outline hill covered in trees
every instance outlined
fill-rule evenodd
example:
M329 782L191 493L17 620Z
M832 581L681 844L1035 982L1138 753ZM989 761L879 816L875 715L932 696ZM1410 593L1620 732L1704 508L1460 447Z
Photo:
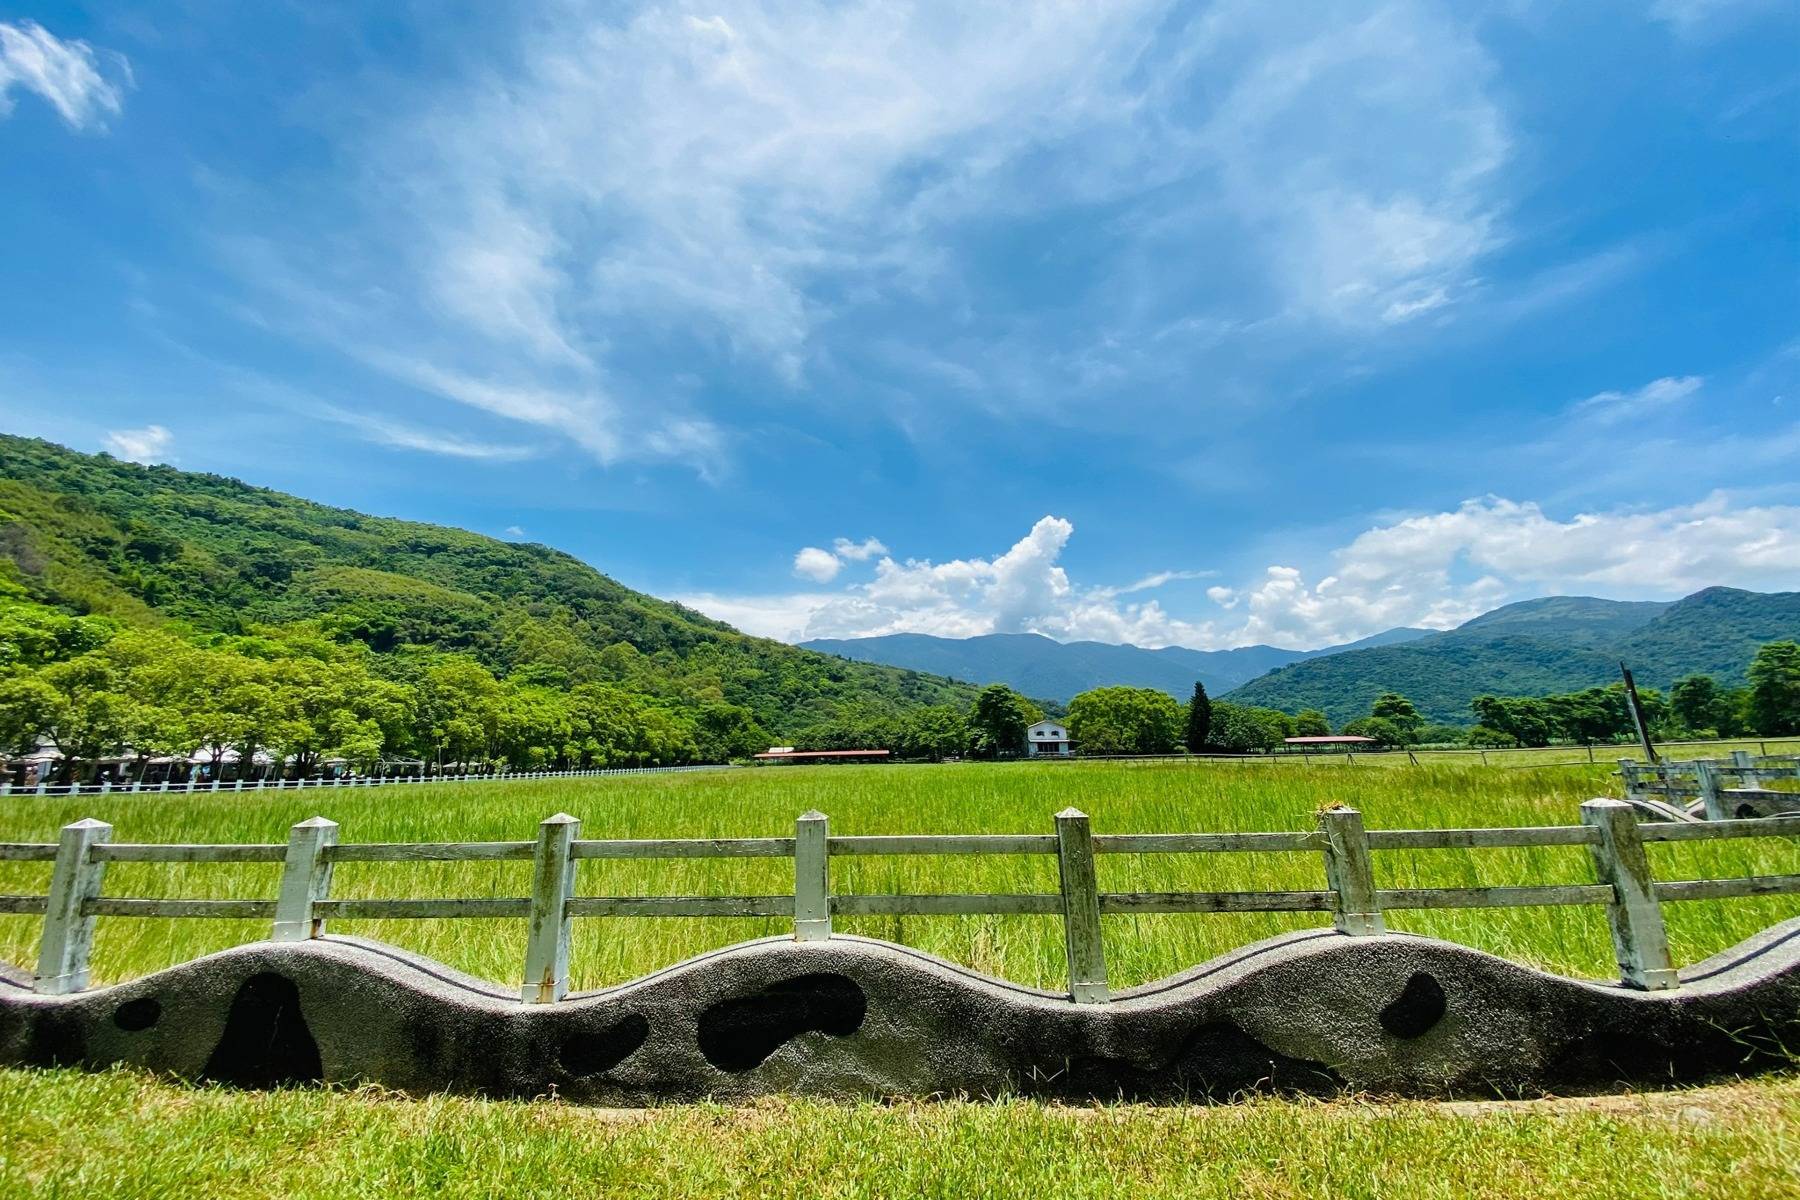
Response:
M454 529L364 515L211 475L76 453L49 442L0 436L0 677L86 654L124 636L112 653L119 671L137 670L180 646L266 665L309 662L408 692L417 711L433 677L446 704L447 671L484 696L495 686L516 710L577 693L674 723L672 759L703 753L688 735L712 726L735 728L737 748L818 724L941 704L970 705L975 688L912 671L849 661L742 634L695 611L630 590L571 556L539 545L509 543ZM499 718L487 716L487 733L447 739L415 710L410 737L396 713L380 753L491 755L499 750ZM549 714L541 745L518 750L521 758L557 759L569 748Z
M1229 692L1232 701L1287 710L1320 709L1336 724L1368 712L1375 699L1385 692L1403 692L1429 720L1456 723L1471 721L1471 703L1477 696L1545 696L1607 685L1618 680L1620 660L1631 667L1640 684L1664 689L1690 674L1708 674L1725 686L1741 686L1760 645L1800 637L1800 592L1758 593L1715 586L1671 603L1625 602L1583 597L1553 597L1504 606L1452 630L1402 644L1353 651L1285 666Z

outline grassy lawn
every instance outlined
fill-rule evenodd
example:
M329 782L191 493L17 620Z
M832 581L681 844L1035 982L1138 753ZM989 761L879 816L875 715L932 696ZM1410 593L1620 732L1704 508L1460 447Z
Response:
M1634 1097L1490 1106L1258 1100L1235 1106L1061 1108L1033 1103L848 1105L783 1100L733 1110L702 1105L632 1113L446 1097L408 1099L375 1090L242 1093L174 1085L126 1071L100 1073L0 1071L0 1193L9 1196L373 1197L418 1194L452 1197L690 1196L925 1197L1348 1197L1784 1197L1800 1191L1800 1078Z
M825 811L837 833L1050 832L1054 812L1072 803L1091 815L1096 832L1306 829L1320 805L1339 800L1361 809L1370 828L1562 824L1576 822L1581 800L1617 789L1605 766L1530 770L1431 765L1400 772L1171 762L788 768L644 777L492 783L295 795L12 797L0 809L0 840L54 840L59 825L85 815L111 821L121 841L285 841L287 826L320 810L341 823L344 841L524 840L543 817L564 809L582 818L588 837L782 835L807 808ZM1613 959L1602 910L1585 907L1396 913L1393 927L1442 937L1566 974L1608 978ZM1060 923L1048 917L839 918L837 929L902 942L1014 981L1059 988L1065 979ZM1110 976L1116 987L1154 980L1273 933L1322 924L1320 914L1110 916L1103 922ZM576 922L572 970L577 988L620 982L711 948L788 929L786 921L755 919L589 919ZM1055 891L1057 870L1052 856L915 857L834 860L833 889L840 892ZM1100 885L1107 890L1321 888L1322 864L1314 854L1102 857ZM1580 846L1509 850L1382 852L1376 856L1378 881L1387 887L1592 881L1591 867ZM793 876L786 860L584 862L577 891L587 895L788 893ZM267 934L262 922L101 918L93 958L97 982L132 977ZM522 920L335 922L334 930L380 938L504 984L519 979L525 950ZM523 896L528 863L341 864L332 887L336 896ZM105 882L110 895L270 898L280 869L273 865L113 864ZM1800 910L1800 900L1780 896L1664 906L1678 963L1698 960ZM1664 879L1800 872L1800 848L1780 840L1651 846L1654 867ZM38 918L0 916L0 957L23 967L35 963ZM0 863L0 892L42 892L48 864Z

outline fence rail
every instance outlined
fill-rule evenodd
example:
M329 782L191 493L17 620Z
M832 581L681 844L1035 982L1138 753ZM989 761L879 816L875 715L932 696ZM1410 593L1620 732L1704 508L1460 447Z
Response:
M1739 792L1761 795L1764 783L1775 779L1800 780L1800 755L1755 755L1739 750L1726 759L1703 759L1642 764L1630 759L1620 759L1619 769L1628 801L1697 801L1707 821L1727 820L1737 815L1733 802ZM1795 803L1800 805L1800 795L1795 795Z
M1629 802L1599 798L1583 803L1579 826L1368 831L1358 810L1341 807L1322 810L1315 831L1095 835L1086 815L1072 808L1056 814L1053 834L832 836L826 815L810 811L797 819L794 837L583 840L578 819L561 813L542 822L534 841L439 843L339 843L337 824L319 816L293 826L286 844L150 844L113 842L111 825L89 818L64 827L57 843L0 843L0 861L53 863L46 894L0 896L0 914L44 916L35 988L49 995L85 989L96 918L106 916L271 920L274 940L299 941L321 936L328 920L498 918L525 919L528 932L522 1001L552 1003L567 993L571 921L595 917L792 917L797 941L828 940L834 916L909 915L1045 915L1063 918L1070 995L1077 1003L1103 1003L1109 995L1100 920L1107 915L1165 913L1330 912L1337 931L1354 937L1382 934L1386 911L1588 905L1606 907L1622 983L1650 991L1678 987L1659 906L1664 903L1800 893L1800 874L1675 881L1653 879L1646 843L1800 836L1800 815L1687 824L1639 823ZM1060 886L1050 893L848 894L831 891L830 862L835 856L918 855L1055 855ZM1101 892L1094 859L1105 854L1206 854L1253 852L1319 854L1323 888L1276 891ZM1482 887L1383 888L1376 885L1372 856L1391 850L1588 846L1595 883ZM787 858L795 863L792 893L730 896L588 896L577 893L578 865L584 860ZM531 861L530 895L494 898L331 899L335 863ZM110 862L282 863L277 898L214 900L104 896L104 875Z
M166 780L146 784L142 780L118 781L104 780L92 783L14 785L9 778L0 778L0 795L65 796L125 794L186 794L221 792L288 791L529 780L653 775L731 769L735 764L694 764L678 766L613 768L557 771L503 771L456 775L323 777L289 780Z

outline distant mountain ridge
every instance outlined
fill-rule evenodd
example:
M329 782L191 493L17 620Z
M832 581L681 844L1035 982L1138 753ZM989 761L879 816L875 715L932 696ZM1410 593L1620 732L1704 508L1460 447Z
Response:
M1317 707L1337 723L1366 713L1382 690L1400 690L1432 720L1470 723L1469 702L1480 694L1539 695L1613 683L1623 660L1641 685L1664 688L1688 674L1707 673L1728 685L1741 685L1754 652L1769 640L1800 639L1800 592L1762 593L1714 586L1674 602L1623 602L1590 597L1551 597L1503 606L1453 629L1399 645L1361 649L1284 665L1228 693L1231 700L1286 709Z
M1432 630L1397 628L1349 644L1307 651L1255 645L1216 652L1178 647L1156 649L1087 641L1061 643L1038 634L994 634L958 639L919 634L898 634L856 639L817 639L801 643L801 647L858 661L884 664L979 683L1002 682L1029 696L1061 702L1095 686L1122 685L1157 688L1185 700L1197 679L1213 693L1225 692L1280 666L1320 656L1393 644L1431 635Z

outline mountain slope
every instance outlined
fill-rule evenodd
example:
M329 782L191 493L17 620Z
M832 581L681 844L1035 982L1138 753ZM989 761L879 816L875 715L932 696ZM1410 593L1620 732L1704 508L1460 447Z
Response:
M1479 694L1528 695L1567 691L1616 682L1621 659L1643 685L1666 688L1677 679L1696 672L1712 674L1723 683L1739 685L1756 648L1768 641L1800 637L1800 593L1758 593L1726 588L1710 588L1673 603L1618 602L1582 597L1557 597L1507 606L1446 632L1401 645L1354 651L1283 667L1230 692L1231 700L1294 710L1300 707L1321 707L1336 723L1364 714L1382 690L1404 692L1432 720L1468 723L1470 701Z
M336 640L365 642L389 672L402 676L422 652L466 652L503 676L522 672L552 686L604 681L678 704L733 703L749 708L776 734L855 711L894 711L924 703L971 701L973 688L906 670L854 663L743 634L692 610L630 590L571 556L539 545L508 543L459 530L359 514L210 475L80 454L50 443L0 435L0 589L80 613L100 613L138 624L175 622L203 633L247 633L255 626L311 622Z
M1003 682L1025 694L1061 702L1096 686L1123 685L1155 688L1185 699L1198 679L1212 692L1223 692L1282 664L1361 647L1401 642L1430 634L1428 630L1396 629L1344 646L1303 652L1262 645L1219 651L1202 651L1179 647L1154 649L1086 641L1060 643L1038 634L995 634L956 639L917 634L899 634L857 639L819 639L802 643L802 647L865 662L879 662L961 679Z

